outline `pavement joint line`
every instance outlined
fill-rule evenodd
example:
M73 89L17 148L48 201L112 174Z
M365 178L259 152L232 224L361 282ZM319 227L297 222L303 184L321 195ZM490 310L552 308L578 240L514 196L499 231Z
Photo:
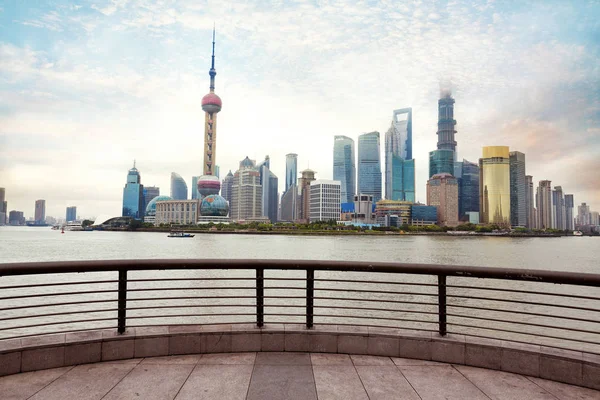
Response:
M416 395L422 400L422 398L418 392L414 387L410 381L403 373L400 367L400 366L394 364L395 366L398 371L407 382L413 390ZM392 361L393 363L393 360Z
M139 366L140 366L141 362L147 358L142 358L138 363L134 364L134 366L109 390L101 397L101 400L106 398L107 395L130 374L131 374L132 371Z
M558 400L562 400L553 393L539 385L539 384L531 379L531 377L523 375L520 376L523 376L528 380L537 386L542 390L543 390L551 396L557 399Z
M309 358L311 365L311 369L313 380L314 387L315 391L315 394L318 400L319 397L316 385L316 380L314 370L314 366L311 354L313 354L309 352Z
M486 397L491 400L492 400L490 396L486 393L477 385L473 382L459 370L457 369L455 364L451 364L451 367L467 380L467 381L475 387Z
M356 374L357 375L365 393L368 399L370 399L370 397L362 379L359 374L353 359L351 356L349 356ZM388 358L391 362L391 358L389 357ZM392 362L393 364L393 361Z
M187 382L189 378L194 371L198 365L198 363L196 363L190 371L188 375L179 389L173 398L173 400L175 400L181 391L184 386Z
M30 399L31 398L44 389L53 383L61 377L63 376L74 368L76 367L74 366L72 366L62 374L57 377L46 385L41 388L26 399ZM33 371L31 372L35 372L37 371Z

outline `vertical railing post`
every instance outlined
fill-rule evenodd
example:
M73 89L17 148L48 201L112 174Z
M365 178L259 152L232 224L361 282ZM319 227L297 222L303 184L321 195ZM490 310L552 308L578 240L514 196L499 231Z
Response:
M122 335L125 331L126 325L126 321L127 283L127 270L119 270L118 287L118 333Z
M306 324L307 328L313 328L314 298L314 269L307 269L306 294Z
M264 269L260 268L256 268L256 318L258 327L262 327L264 324Z
M441 273L438 277L438 303L439 309L438 313L439 321L439 333L441 336L445 336L447 332L447 326L446 303L446 275L441 275Z

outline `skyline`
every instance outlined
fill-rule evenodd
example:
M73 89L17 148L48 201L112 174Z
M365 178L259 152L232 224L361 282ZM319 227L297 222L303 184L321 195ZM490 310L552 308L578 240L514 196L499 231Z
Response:
M60 216L68 205L76 205L81 215L120 214L123 185L132 160L137 159L144 186L161 186L161 194L168 194L170 172L180 173L189 185L192 177L202 174L203 113L199 103L205 92L213 20L217 24L219 92L227 101L219 118L219 138L221 179L246 156L261 161L268 153L273 171L281 180L285 173L285 154L298 153L298 172L310 166L321 180L333 178L332 148L334 135L347 135L357 142L360 134L375 131L385 134L392 109L413 108L413 155L416 167L416 200L425 202L425 186L428 176L428 152L436 147L438 92L451 81L455 107L458 159L479 160L483 146L504 145L527 155L527 172L535 181L548 180L575 196L575 204L588 203L592 209L600 209L600 160L595 156L600 150L600 90L597 47L599 3L583 1L579 7L553 2L542 4L512 4L510 9L491 3L454 3L435 9L427 4L405 10L383 4L368 9L324 1L320 8L300 2L294 6L245 5L223 10L206 9L191 2L140 7L141 1L97 2L79 2L78 7L62 6L27 9L21 4L7 4L0 12L0 186L6 188L9 208L32 216L35 199L46 199L46 214ZM362 26L368 19L381 19L381 26ZM401 54L396 63L387 61L391 54Z

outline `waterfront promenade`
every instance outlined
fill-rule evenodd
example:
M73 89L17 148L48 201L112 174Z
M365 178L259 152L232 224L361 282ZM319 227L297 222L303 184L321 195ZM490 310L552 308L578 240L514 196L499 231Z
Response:
M205 354L144 358L72 366L11 375L0 378L0 392L3 400L31 399L39 400L64 399L145 399L221 399L307 399L387 399L428 400L440 399L557 400L587 400L600 399L600 391L512 373L437 362L402 358L359 355L290 352L236 353Z

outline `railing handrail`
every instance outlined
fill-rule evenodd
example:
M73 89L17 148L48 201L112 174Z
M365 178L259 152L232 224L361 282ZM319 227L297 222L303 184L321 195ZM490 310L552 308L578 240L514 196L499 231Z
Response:
M440 275L460 277L514 280L600 287L600 274L563 271L535 270L529 269L430 264L350 261L258 259L143 259L139 260L91 260L48 262L0 263L0 276L33 275L37 274L151 270L219 269L255 270L259 268L264 270L339 271L373 272L429 275Z

